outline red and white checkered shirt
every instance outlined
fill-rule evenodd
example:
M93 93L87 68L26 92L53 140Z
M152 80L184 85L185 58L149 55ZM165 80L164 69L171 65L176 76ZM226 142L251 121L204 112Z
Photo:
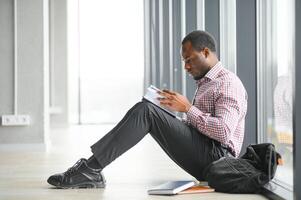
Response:
M240 79L235 74L224 68L219 61L204 77L196 81L197 85L197 89L193 101L193 105L186 114L187 119L183 122L190 124L199 130L203 134L219 142L231 150L235 157L238 157L242 146L244 135L245 118L247 110L247 93Z

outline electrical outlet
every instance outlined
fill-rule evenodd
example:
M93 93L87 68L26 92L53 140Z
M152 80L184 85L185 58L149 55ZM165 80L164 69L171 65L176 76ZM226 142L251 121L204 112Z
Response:
M2 126L26 126L30 125L30 116L28 115L2 115Z

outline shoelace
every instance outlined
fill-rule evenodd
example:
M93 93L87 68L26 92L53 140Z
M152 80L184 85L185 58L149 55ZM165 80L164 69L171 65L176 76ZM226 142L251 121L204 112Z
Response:
M71 174L76 171L79 167L83 159L78 160L72 167L70 167L64 174L67 176Z

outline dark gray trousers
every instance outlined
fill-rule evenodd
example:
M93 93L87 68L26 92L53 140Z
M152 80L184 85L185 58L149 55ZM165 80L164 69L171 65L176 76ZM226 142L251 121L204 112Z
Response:
M228 156L228 151L220 145L220 143L202 134L195 128L187 125L149 102L143 100L135 105L129 110L121 121L108 133L91 147L93 154L103 169L105 167L122 154L135 145L147 134L150 133L151 135L174 162L178 164L179 166L198 180L203 180L202 170L210 163L224 156Z

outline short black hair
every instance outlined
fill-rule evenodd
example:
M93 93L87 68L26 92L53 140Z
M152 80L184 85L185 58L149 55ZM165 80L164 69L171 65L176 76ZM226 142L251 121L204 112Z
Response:
M212 52L216 52L216 43L214 37L209 33L205 31L197 30L195 31L194 31L185 36L185 37L182 41L182 45L187 42L190 41L192 45L192 46L195 50L200 51L204 49L206 47L212 51Z

